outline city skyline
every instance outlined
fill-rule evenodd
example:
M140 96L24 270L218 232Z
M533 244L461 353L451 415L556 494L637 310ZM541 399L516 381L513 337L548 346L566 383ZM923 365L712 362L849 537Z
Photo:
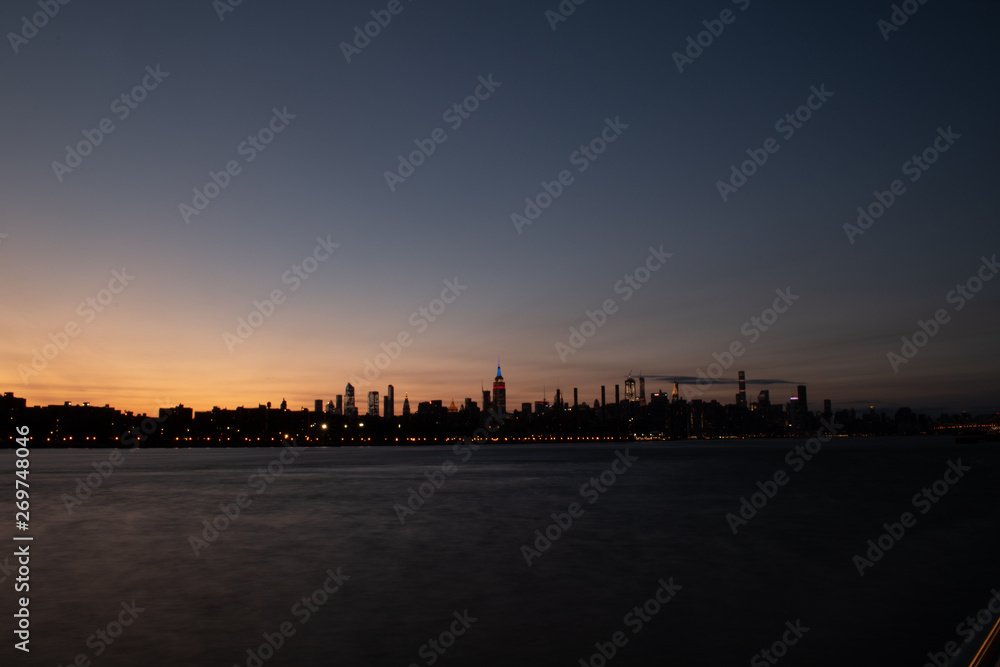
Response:
M524 405L554 405L560 400L569 407L576 402L587 407L616 404L616 398L624 402L634 401L646 403L654 394L673 395L686 402L697 400L752 410L763 395L768 403L785 406L804 399L807 384L766 378L756 379L740 369L731 377L725 375L714 379L705 374L701 377L648 375L627 373L614 381L592 387L576 385L543 385L537 396L526 389L518 389L514 400L508 400L506 382L499 365L490 389L479 392L415 396L413 405L440 401L445 404L452 403L460 407L469 401L483 409L487 399L492 410L496 411L498 395L503 397L506 414L512 414ZM279 409L345 415L365 416L373 414L377 416L396 416L401 414L404 399L408 401L410 392L405 390L403 399L395 400L395 384L390 383L377 390L368 382L362 387L347 381L344 388L328 395L289 394L294 397L290 404L286 393L281 396ZM147 410L93 399L40 402L29 400L26 394L11 391L6 393L28 400L28 405L102 405L137 414L155 414L160 410L180 405L200 411L277 405L280 401L270 396L232 404L226 401L209 404L196 404L187 399L159 401ZM1000 413L1000 406L986 409L963 407L953 409L933 410L886 399L852 403L841 403L825 395L816 403L833 404L836 410L875 410L892 412L900 408L909 408L916 413L929 415L968 413L973 415ZM365 397L366 412L356 404L358 391ZM572 391L573 398L567 398L567 391ZM759 387L756 392L750 386Z
M986 87L1000 61L990 27L1000 18L997 3L925 4L914 15L892 18L892 5L855 2L787 8L740 0L719 5L579 5L566 17L530 1L478 7L402 2L398 15L370 5L242 4L220 14L213 6L154 2L93 11L72 2L34 26L37 2L12 7L6 29L15 36L0 66L8 92L0 246L0 277L10 288L0 308L0 385L41 404L97 400L145 412L174 396L196 405L253 404L266 396L308 406L359 376L357 402L391 383L414 397L467 397L493 378L485 359L500 354L508 373L507 404L517 406L559 386L588 399L628 368L643 368L651 382L700 375L736 346L742 351L724 373L810 386L839 405L905 405L924 412L993 411L1000 405L998 234L999 201L990 194L1000 136ZM729 380L706 391L705 398L731 402Z

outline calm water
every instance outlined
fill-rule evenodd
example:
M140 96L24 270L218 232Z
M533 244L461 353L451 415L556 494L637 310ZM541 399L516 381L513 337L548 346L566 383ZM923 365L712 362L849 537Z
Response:
M464 462L448 447L307 449L269 483L249 476L278 457L280 449L125 451L126 462L70 514L62 501L111 450L37 451L32 456L31 654L11 649L12 579L0 586L4 633L0 664L69 665L81 653L95 665L248 665L248 654L285 623L294 632L264 665L403 665L507 665L579 665L620 630L625 641L609 665L744 665L783 636L786 620L810 628L780 661L780 665L924 665L927 653L959 640L955 625L984 607L1000 581L998 526L1000 447L915 439L836 441L796 472L784 459L796 441L629 444L628 452L638 459L602 493L580 487L610 467L622 445L507 446L481 449ZM908 510L917 523L861 578L851 559ZM790 479L735 536L724 517L780 469ZM457 469L402 526L393 507L449 459ZM584 511L528 568L520 550L575 501ZM252 503L196 557L188 539L244 492ZM970 468L925 515L910 500L937 479L957 459ZM350 578L306 619L301 598L312 595L336 569ZM630 610L647 602L669 580L681 587L670 602L650 604L640 633ZM438 652L426 646L467 610L469 628ZM2 507L12 508L13 454L2 454ZM142 608L109 646L95 632L117 632L122 603Z

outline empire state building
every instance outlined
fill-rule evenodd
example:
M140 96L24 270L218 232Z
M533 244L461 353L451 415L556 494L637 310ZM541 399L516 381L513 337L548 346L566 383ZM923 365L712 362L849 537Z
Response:
M499 363L497 373L493 385L492 406L496 413L500 415L506 415L505 383L501 373Z

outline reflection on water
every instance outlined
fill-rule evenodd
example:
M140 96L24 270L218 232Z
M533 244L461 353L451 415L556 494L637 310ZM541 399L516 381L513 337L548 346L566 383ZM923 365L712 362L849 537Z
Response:
M998 448L915 439L832 442L797 472L783 458L795 441L630 444L627 467L622 445L503 446L460 456L447 447L335 449L307 449L278 472L279 449L126 451L126 462L69 513L65 501L109 451L37 451L32 454L32 651L15 664L66 665L82 653L95 665L256 665L255 653L269 665L571 665L614 649L613 664L742 665L781 638L790 623L809 628L781 660L781 665L919 665L956 636L955 624L982 608L1000 579L1000 562L995 556ZM915 525L861 577L851 559L907 510L916 516ZM790 477L734 536L726 517L780 469ZM923 515L911 499L958 458L972 469ZM15 604L7 581L0 609L9 620ZM12 480L12 456L2 457L3 479ZM0 648L4 665L16 654L8 640ZM1 498L11 508L12 485L5 482Z

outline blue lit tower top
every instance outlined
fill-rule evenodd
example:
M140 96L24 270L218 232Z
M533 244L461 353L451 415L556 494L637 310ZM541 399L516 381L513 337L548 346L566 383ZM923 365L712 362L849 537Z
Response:
M500 366L498 362L497 374L493 384L492 408L499 414L506 415L505 382L501 372Z

